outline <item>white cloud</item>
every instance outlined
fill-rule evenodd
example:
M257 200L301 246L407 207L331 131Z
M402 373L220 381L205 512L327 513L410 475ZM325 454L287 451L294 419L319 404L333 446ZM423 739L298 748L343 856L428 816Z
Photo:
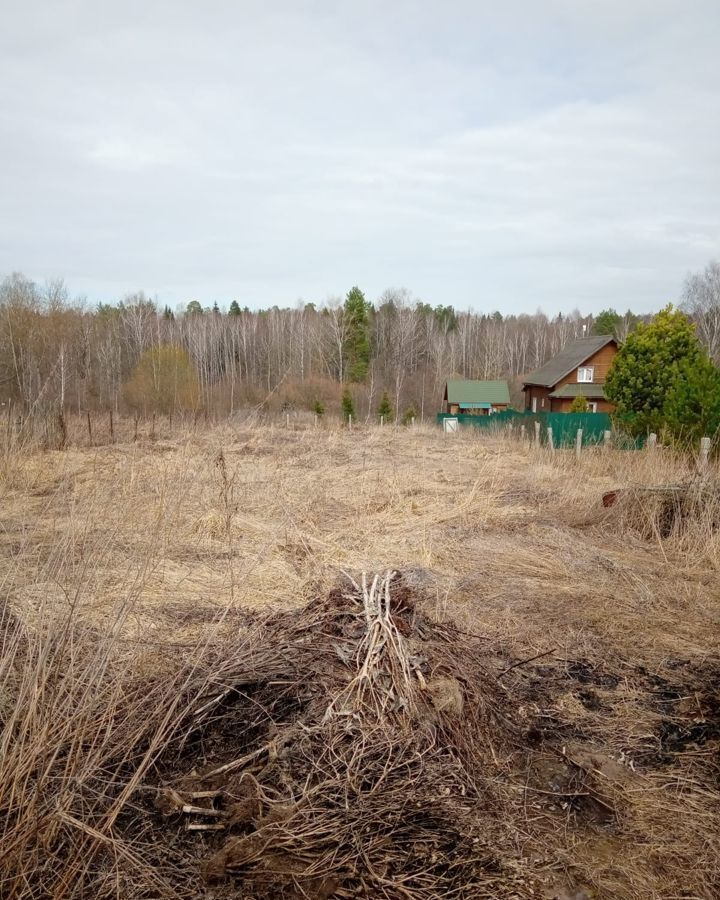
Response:
M121 136L101 138L97 141L88 154L88 158L99 165L131 172L177 163L180 157L175 146L167 140L143 136L132 139Z

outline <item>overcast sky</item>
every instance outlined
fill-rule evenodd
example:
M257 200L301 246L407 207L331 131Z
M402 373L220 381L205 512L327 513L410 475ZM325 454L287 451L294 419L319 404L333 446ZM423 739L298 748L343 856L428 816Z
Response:
M18 270L39 281L62 275L72 293L110 302L140 288L173 306L193 298L225 305L233 298L252 307L323 300L358 284L374 301L385 288L405 286L426 302L487 311L596 311L609 305L645 312L678 298L685 275L720 256L720 0L315 0L146 0L117 3L106 0L5 0L0 26L0 276Z

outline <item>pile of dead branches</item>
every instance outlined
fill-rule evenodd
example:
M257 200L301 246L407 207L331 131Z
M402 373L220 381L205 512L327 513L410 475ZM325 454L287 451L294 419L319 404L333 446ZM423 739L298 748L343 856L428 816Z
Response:
M252 898L472 898L532 895L519 890L516 873L505 866L500 849L510 841L502 822L493 814L495 782L512 750L517 728L501 713L503 690L495 676L484 670L477 640L428 621L417 609L414 593L392 571L368 581L364 576L300 611L280 614L264 625L252 654L219 664L208 687L190 714L186 732L161 762L154 803L164 820L163 832L175 831L165 858L200 855L205 883L238 883Z
M683 537L686 532L699 531L714 535L720 528L720 483L712 479L699 477L679 484L647 485L633 485L627 488L608 492L603 496L603 506L610 511L606 518L638 533L645 539Z
M126 658L109 637L68 628L61 639L11 627L0 664L13 667L21 656L39 659L36 679L5 679L12 692L0 707L0 822L0 897L75 898L257 900L265 898L427 900L483 898L557 900L571 896L717 896L717 750L720 733L717 663L670 659L661 673L627 660L576 660L549 648L515 657L500 645L425 615L421 579L389 572L377 577L351 579L301 609L276 613L221 636L195 656L178 647L166 671L149 679L120 668Z

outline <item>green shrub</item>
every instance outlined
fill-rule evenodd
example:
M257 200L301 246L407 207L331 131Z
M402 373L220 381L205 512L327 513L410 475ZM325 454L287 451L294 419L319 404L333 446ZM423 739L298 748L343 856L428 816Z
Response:
M393 411L388 394L385 390L382 396L380 404L378 407L377 412L378 416L383 418L384 422L392 419Z
M348 421L351 416L354 417L354 406L352 397L348 388L345 388L342 395L341 405L343 420Z
M680 374L693 369L704 356L693 326L686 316L669 305L659 313L650 324L641 323L620 348L612 364L606 380L605 391L607 398L616 405L615 419L623 429L635 435L652 431L659 432L665 422L665 406L668 393Z
M676 443L690 443L696 451L700 438L705 436L714 437L720 428L720 370L704 355L693 363L686 362L679 367L676 377L667 394L663 411L665 430Z
M403 415L402 420L402 425L410 425L417 416L416 406L412 405L406 409Z

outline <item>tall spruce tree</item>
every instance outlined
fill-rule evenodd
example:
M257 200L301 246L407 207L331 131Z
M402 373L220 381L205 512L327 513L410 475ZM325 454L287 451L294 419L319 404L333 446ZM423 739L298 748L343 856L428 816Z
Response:
M368 373L370 358L370 315L371 305L367 302L363 293L356 285L347 294L343 309L346 328L346 335L343 349L346 362L345 370L348 380L356 382L364 381Z

